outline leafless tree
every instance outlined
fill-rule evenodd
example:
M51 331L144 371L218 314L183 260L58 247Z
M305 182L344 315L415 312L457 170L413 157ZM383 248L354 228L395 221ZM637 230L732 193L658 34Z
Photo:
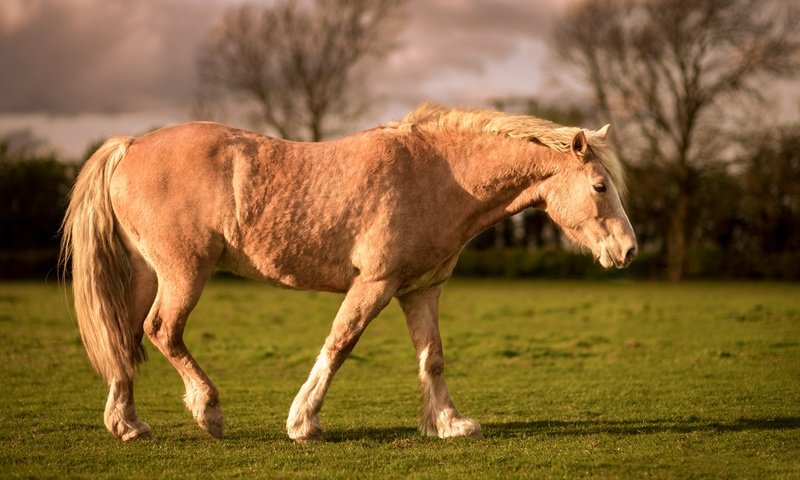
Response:
M740 108L745 98L761 96L770 79L795 75L799 67L800 33L797 10L787 2L766 0L583 0L568 9L554 35L554 45L563 57L581 70L590 86L600 113L617 127L614 140L624 160L635 165L646 163L652 186L661 189L661 210L666 219L665 251L668 277L679 280L686 272L688 243L703 177L710 169L718 167L726 144L725 128L730 128L730 113ZM659 191L648 191L647 195L657 195Z
M281 0L271 5L246 4L229 8L199 55L199 74L203 92L228 93L254 106L253 116L256 123L287 139L317 141L336 130L334 122L352 120L364 111L370 101L364 90L364 71L371 60L382 59L393 46L402 24L405 0L317 0L305 2Z

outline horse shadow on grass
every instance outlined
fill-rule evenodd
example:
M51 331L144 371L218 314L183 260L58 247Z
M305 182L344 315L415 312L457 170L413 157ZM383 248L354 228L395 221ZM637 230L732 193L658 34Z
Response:
M338 443L366 441L380 443L390 443L402 441L419 434L417 428L400 426L392 427L373 427L339 428L333 427L325 429L323 436L325 443ZM259 425L245 428L238 428L224 436L226 440L241 440L270 442L279 441L291 441L285 432L265 431Z
M675 433L679 434L705 432L722 434L734 432L755 431L800 430L800 417L741 418L731 421L697 417L686 418L621 420L578 420L574 421L550 420L515 422L498 422L482 424L483 437L487 439L521 439L533 437L551 436L622 435L640 435L664 433ZM323 434L326 443L366 442L407 446L426 440L414 426L394 426L381 427L328 427ZM279 441L290 441L285 432L267 431L256 425L235 428L225 436L227 440L241 440L270 442ZM196 437L188 434L188 438L206 437L197 430ZM182 425L172 425L174 429ZM193 428L185 427L193 432Z
M637 435L659 433L683 433L706 432L723 433L749 431L778 430L800 430L800 417L741 418L731 421L725 421L696 417L679 419L602 420L588 420L566 421L552 420L524 422L490 423L484 425L483 431L487 437L504 438L519 438L533 435L562 436L601 434L622 435Z
M748 431L787 430L800 430L800 417L741 418L731 421L725 421L696 417L678 419L602 420L581 420L573 421L549 420L522 422L486 423L482 425L484 438L505 439L525 438L536 436L580 436L600 434L621 435L638 435L664 433L692 433L701 432L724 433ZM350 429L335 428L326 430L324 436L326 442L335 443L339 442L366 441L382 443L403 443L421 435L415 427L395 426L393 427L366 427Z

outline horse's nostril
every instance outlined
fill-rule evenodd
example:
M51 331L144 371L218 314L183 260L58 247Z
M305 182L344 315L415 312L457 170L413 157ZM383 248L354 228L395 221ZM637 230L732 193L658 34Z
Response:
M636 254L636 248L634 247L635 248L630 248L627 252L625 258L625 262L628 263L632 261Z

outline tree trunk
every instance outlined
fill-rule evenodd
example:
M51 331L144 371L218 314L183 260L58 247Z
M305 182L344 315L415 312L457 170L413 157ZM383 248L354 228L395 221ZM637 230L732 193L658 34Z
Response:
M311 142L319 142L323 139L322 122L323 121L322 114L312 113L312 118L310 124Z
M499 249L503 249L507 246L506 237L506 226L507 219L505 219L495 225L493 229L495 234L494 243L494 247Z
M670 280L675 281L679 281L685 276L687 268L688 213L689 213L689 197L682 191L678 197L670 219L670 228L666 235L667 243L666 249L667 257L667 275Z

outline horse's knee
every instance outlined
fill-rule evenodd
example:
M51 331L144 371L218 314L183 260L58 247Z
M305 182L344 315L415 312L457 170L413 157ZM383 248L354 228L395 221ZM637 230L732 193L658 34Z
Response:
M360 337L360 333L349 331L347 332L339 332L326 342L325 351L325 355L329 368L336 371L342 364L355 347Z

